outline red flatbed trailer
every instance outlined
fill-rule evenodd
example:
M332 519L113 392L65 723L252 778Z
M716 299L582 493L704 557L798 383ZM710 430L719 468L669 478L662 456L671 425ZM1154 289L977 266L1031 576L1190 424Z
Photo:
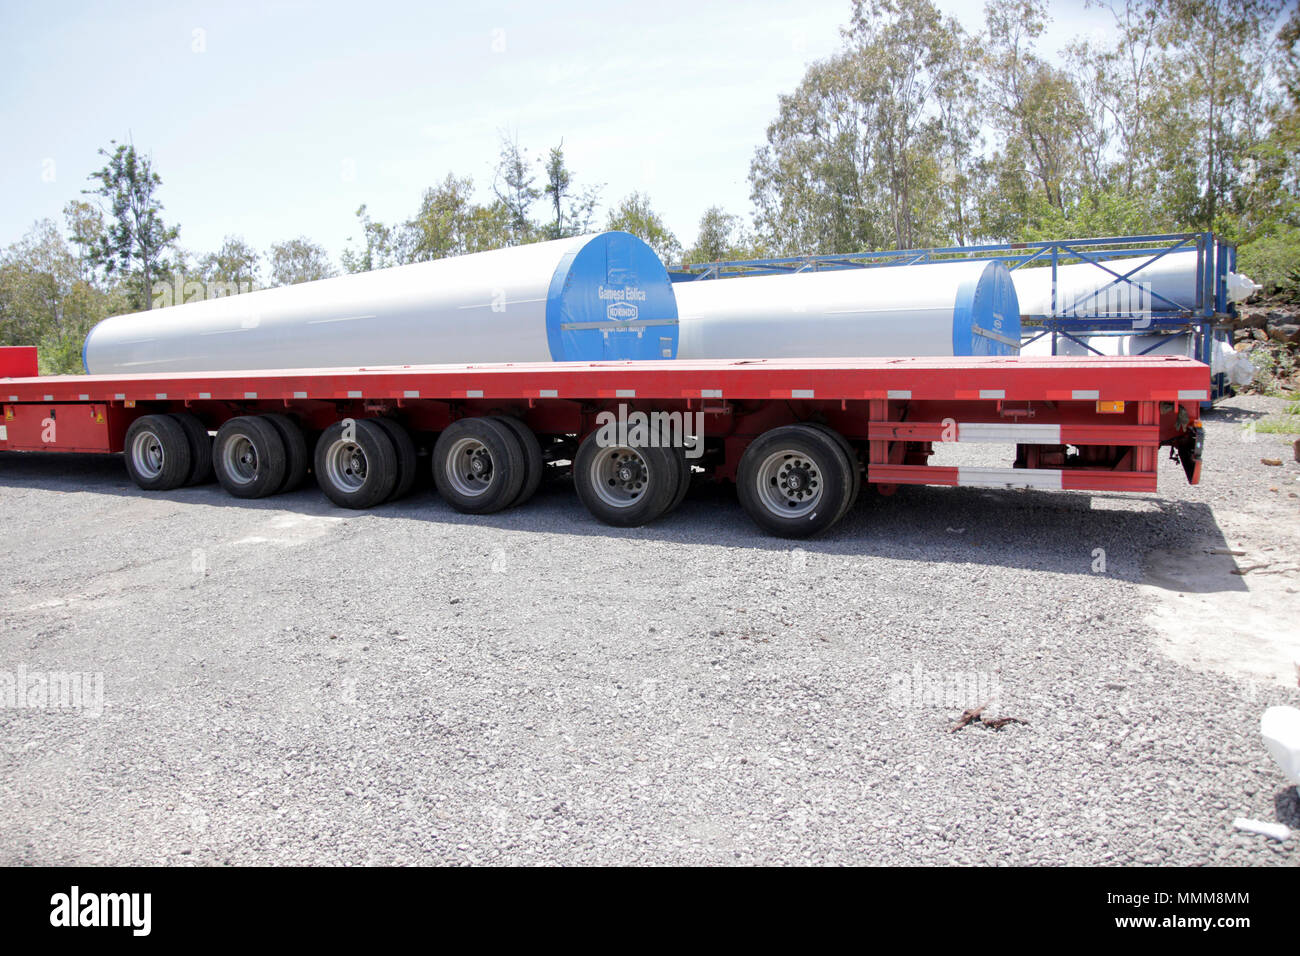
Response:
M775 534L802 536L823 531L844 514L863 480L887 495L903 483L1155 492L1159 450L1168 445L1193 484L1199 480L1201 448L1200 403L1209 398L1209 368L1186 357L1065 358L1048 357L749 360L499 364L96 376L35 377L35 349L0 349L0 450L126 453L128 470L141 486L162 489L195 482L203 453L193 435L218 431L211 455L223 487L246 498L288 490L277 465L284 452L264 423L275 422L294 471L295 448L320 433L313 464L324 492L342 505L369 506L410 485L411 445L430 452L439 492L462 511L481 513L522 503L541 461L571 461L580 497L600 519L623 525L653 520L682 498L693 465L714 478L738 482L742 503L759 524ZM697 460L646 449L593 447L601 413L617 414L623 412L702 414L703 447ZM1015 468L931 467L935 442L1015 443ZM188 462L173 426L157 420L181 421L191 430ZM357 439L356 424L377 421L393 448L367 425ZM490 482L501 480L498 492L482 497Z

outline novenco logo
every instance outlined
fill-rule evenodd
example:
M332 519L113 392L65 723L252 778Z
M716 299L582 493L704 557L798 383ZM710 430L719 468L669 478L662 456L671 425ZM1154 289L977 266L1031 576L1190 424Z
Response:
M82 893L77 885L73 885L68 893L56 893L51 898L50 924L55 927L130 927L134 936L149 936L151 929L151 893Z

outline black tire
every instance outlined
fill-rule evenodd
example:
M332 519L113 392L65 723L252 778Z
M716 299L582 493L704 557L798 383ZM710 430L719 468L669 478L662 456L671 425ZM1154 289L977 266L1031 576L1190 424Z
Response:
M353 509L365 509L381 503L392 495L398 481L398 461L397 452L385 429L368 419L350 419L330 425L321 435L316 445L314 461L317 482L326 496L338 506ZM349 422L353 431L348 433Z
M684 449L673 449L678 460L680 469L679 487L664 514L670 514L680 506L689 490L693 477L690 461L686 456Z
M202 484L212 480L212 439L205 424L193 413L183 412L170 415L185 429L189 442L191 454L191 474L184 484L189 485Z
M862 477L857 451L845 437L827 424L810 422L804 423L821 431L835 439L842 449L850 468L853 479L853 486L849 497L846 501L840 516L841 518L850 511L860 496Z
M598 432L593 432L581 443L573 463L574 483L579 497L592 515L604 523L620 527L635 527L651 522L665 514L679 491L681 479L678 449L656 447L633 448L600 446L597 442Z
M806 425L790 425L771 429L750 443L742 456L737 469L738 494L743 507L759 527L771 534L789 538L806 538L823 532L835 524L843 514L853 488L851 466L839 442L822 430Z
M403 425L392 419L381 417L375 417L367 420L372 422L383 430L393 444L397 463L397 480L393 491L387 500L391 501L400 499L410 492L418 473L418 460L416 447L410 434Z
M493 416L510 429L520 444L524 459L524 479L519 493L515 500L511 503L511 507L522 505L534 495L541 482L545 469L545 464L540 444L531 428L525 423L509 416Z
M218 482L232 496L247 499L261 498L277 493L284 484L288 463L287 450L278 430L269 422L258 416L240 416L227 421L219 428L213 448L213 466Z
M169 415L146 415L138 418L128 427L124 442L124 459L128 473L137 486L146 491L171 490L186 484L191 474L193 462L189 439L185 428Z
M296 489L301 486L306 477L311 464L311 458L304 433L298 424L287 415L278 413L270 413L259 416L271 424L276 430L284 444L286 452L286 472L283 484L276 493L285 493Z
M455 510L472 514L488 514L510 507L518 497L526 475L525 455L520 442L512 429L490 417L472 417L457 420L439 435L432 457L432 473L439 493Z

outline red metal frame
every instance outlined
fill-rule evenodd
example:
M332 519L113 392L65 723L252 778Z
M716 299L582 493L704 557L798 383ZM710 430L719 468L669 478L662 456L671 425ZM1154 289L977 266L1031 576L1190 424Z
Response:
M8 420L30 422L41 406L57 416L63 407L92 405L103 409L102 434L78 434L79 449L119 451L126 426L137 414L191 409L213 428L234 415L289 409L313 429L347 417L392 413L417 431L439 431L457 417L507 411L523 416L538 433L583 435L592 430L596 413L624 404L633 409L704 412L706 438L723 439L715 474L729 479L747 442L768 428L794 421L825 421L858 446L867 465L867 479L886 493L899 484L973 484L1153 491L1159 446L1184 442L1210 393L1209 367L1180 355L1106 358L1040 357L752 360L553 363L288 370L250 372L0 378L0 397ZM1017 467L1007 475L926 465L936 441L1012 442L1021 449ZM61 443L35 445L18 435L0 435L0 449L74 450ZM1123 411L1105 411L1100 403L1123 403Z

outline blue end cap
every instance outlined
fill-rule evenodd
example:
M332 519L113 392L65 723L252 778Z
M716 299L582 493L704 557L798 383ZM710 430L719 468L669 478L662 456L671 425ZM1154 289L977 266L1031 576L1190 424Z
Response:
M1021 335L1019 302L1009 271L1001 262L988 262L982 271L962 284L958 292L953 318L953 355L958 356L1001 356L1018 354Z
M96 323L88 332L83 342L83 347L81 351L81 355L83 364L83 368L86 374L90 374L87 359L87 349L89 342L91 336L100 323Z
M625 232L600 233L564 256L554 274L548 292L546 315L548 343L553 361L592 361L616 359L675 359L679 336L677 307L667 270L655 252L642 239Z

